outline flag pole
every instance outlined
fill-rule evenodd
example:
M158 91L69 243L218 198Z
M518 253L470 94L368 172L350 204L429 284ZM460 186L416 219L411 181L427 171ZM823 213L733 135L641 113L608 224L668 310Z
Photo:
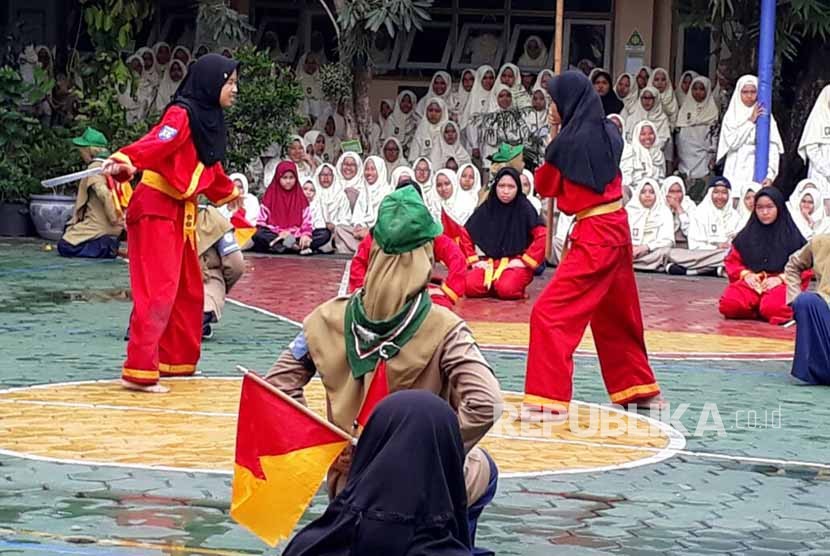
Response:
M236 369L256 382L261 386L282 399L284 401L303 413L342 438L354 444L357 442L357 438L342 430L317 414L285 393L280 390L253 371L237 364Z
M767 179L769 159L770 156L779 157L778 152L770 153L770 134L772 107L772 88L774 77L775 24L776 10L776 0L761 0L761 7L758 62L758 80L757 103L765 109L766 113L757 119L754 178L758 184Z
M562 71L562 64L564 25L564 0L556 0L555 36L554 39L554 74L559 75ZM547 228L545 257L548 262L552 262L553 241L554 229L554 210L555 206L553 198L549 198L547 202L546 227Z

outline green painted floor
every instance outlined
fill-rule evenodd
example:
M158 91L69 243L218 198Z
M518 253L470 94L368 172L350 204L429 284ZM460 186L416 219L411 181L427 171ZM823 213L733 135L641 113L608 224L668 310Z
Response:
M678 455L660 464L610 472L502 480L497 498L480 522L478 543L506 555L595 554L830 554L830 471L807 465L783 466L769 463L714 459L713 454L830 464L830 389L793 386L788 379L789 362L717 361L655 361L653 365L674 412L682 402L690 405L678 420L689 432L686 455ZM197 474L55 464L0 455L0 554L208 554L267 553L261 543L229 519L230 478ZM123 262L68 261L43 250L40 242L0 241L0 388L117 377L124 351L123 333L129 313L127 268ZM247 309L230 305L213 341L205 343L201 368L206 376L233 376L236 363L264 371L297 331L292 325ZM587 401L606 402L595 358L577 358L576 397ZM487 353L505 389L522 390L524 355ZM722 421L724 436L711 430L697 437L693 434L703 412L712 426L714 405ZM319 495L304 521L322 512L325 502ZM187 546L180 550L149 548L153 543ZM780 411L780 425L771 421L772 411ZM758 417L753 427L747 420L750 410Z

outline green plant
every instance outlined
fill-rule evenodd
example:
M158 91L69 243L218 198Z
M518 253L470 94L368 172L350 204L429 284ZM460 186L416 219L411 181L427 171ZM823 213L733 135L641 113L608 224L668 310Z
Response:
M21 166L4 155L0 155L0 204L7 203L24 203L28 202L29 196L37 192L40 187L38 181L25 171Z
M200 0L197 21L197 27L199 31L198 44L205 44L212 48L221 47L235 47L248 42L255 28L248 24L247 16L242 15L227 6L224 0Z
M83 15L87 30L94 45L99 49L116 51L127 48L133 37L149 19L153 12L154 2L150 0L80 0L83 7Z
M249 162L254 159L268 147L275 143L284 144L290 134L303 120L298 114L298 107L303 97L301 88L295 81L291 72L285 69L275 68L267 52L257 50L252 47L242 47L234 57L241 62L241 70L238 99L235 105L227 114L227 122L229 133L229 142L227 166L229 171L244 171Z
M393 40L399 31L422 30L424 22L430 21L431 17L427 11L432 5L432 0L340 0L337 4L337 22L340 30L339 41L339 51L342 60L370 60L370 47L377 33L383 29Z
M353 92L353 74L349 66L336 62L323 65L319 70L321 82L321 86L323 94L328 101L335 103L351 100Z

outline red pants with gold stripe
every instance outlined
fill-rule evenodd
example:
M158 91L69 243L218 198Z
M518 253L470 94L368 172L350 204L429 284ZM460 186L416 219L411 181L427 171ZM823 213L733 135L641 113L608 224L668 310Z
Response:
M156 384L161 376L185 376L194 374L200 356L203 302L203 287L201 269L195 249L183 236L183 210L175 220L156 216L144 216L129 224L129 256L130 278L134 306L130 322L130 336L122 376L125 380L144 385Z
M487 270L477 267L467 270L465 295L470 298L491 296L505 300L525 299L526 295L526 289L532 281L534 274L533 270L526 266L519 268L507 268L506 266L512 259L506 259L489 260L493 268Z
M525 389L525 403L556 409L572 400L573 355L583 336L586 327L590 323L604 381L612 402L622 405L659 394L660 390L647 358L638 293L632 265L632 249L630 245L614 246L574 242L552 279L533 307L530 322L530 338Z

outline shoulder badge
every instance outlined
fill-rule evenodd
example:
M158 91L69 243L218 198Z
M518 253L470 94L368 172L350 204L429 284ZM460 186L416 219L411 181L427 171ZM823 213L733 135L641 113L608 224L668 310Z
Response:
M171 140L176 137L178 133L178 129L168 125L166 125L159 131L157 136L159 140L166 142Z

